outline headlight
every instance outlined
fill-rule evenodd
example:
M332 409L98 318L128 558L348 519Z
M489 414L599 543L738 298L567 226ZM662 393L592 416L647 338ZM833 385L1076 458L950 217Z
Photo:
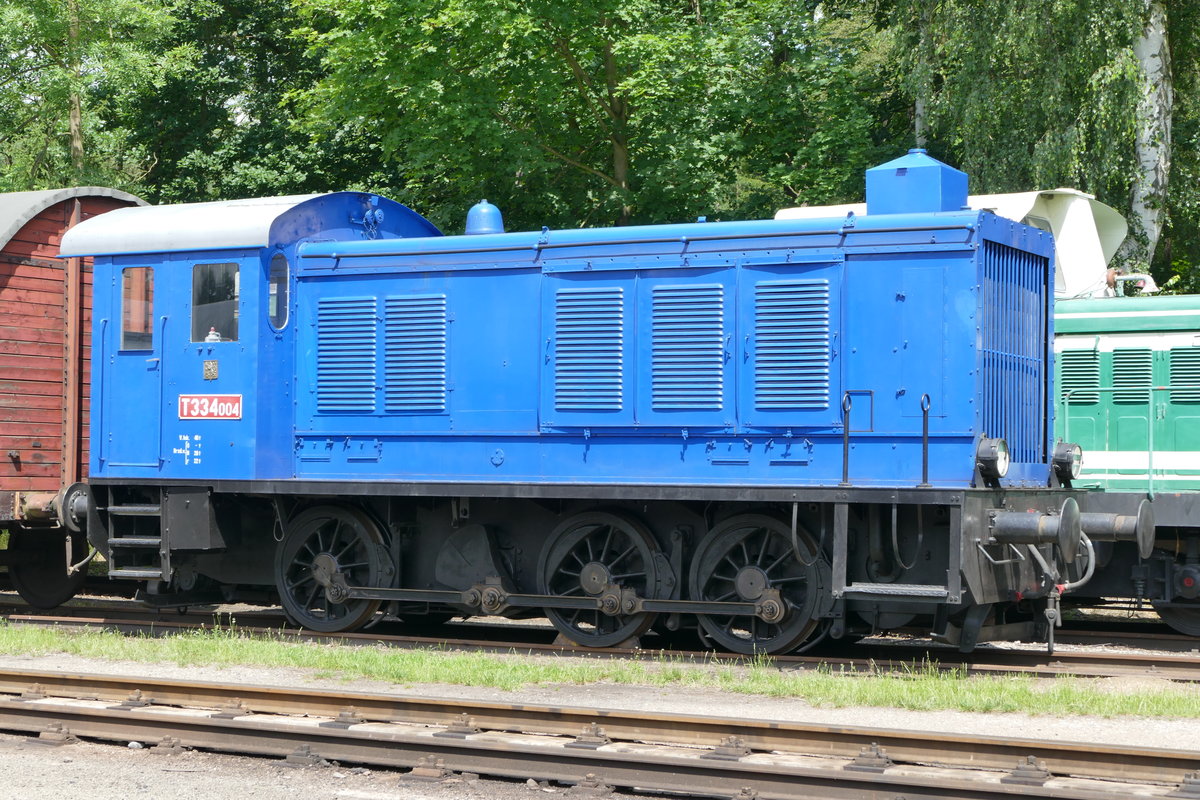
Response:
M1077 443L1059 442L1055 447L1052 461L1056 474L1061 482L1066 483L1077 479L1081 473L1082 449Z
M977 466L982 476L989 480L997 480L1004 477L1007 473L1010 463L1009 451L1005 440L998 438L985 438L981 439L977 448L976 458Z

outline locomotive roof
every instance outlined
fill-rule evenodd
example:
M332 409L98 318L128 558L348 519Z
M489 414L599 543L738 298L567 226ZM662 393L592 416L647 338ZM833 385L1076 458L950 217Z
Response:
M92 219L80 224L64 235L59 253L63 256L124 254L266 246L272 223L283 213L322 194L297 195L119 209L104 215L102 223Z
M1152 296L1112 297L1060 300L1055 303L1055 335L1072 334L1145 333L1160 331L1195 331L1200 321L1200 295L1162 295Z
M1128 232L1127 222L1120 213L1088 194L1067 188L1040 191L968 196L969 208L991 211L999 216L1052 232L1058 245L1055 282L1056 294L1061 297L1086 296L1105 286L1107 265L1116 253ZM851 212L861 215L866 209L866 203L826 206L811 206L780 209L775 215L775 219L807 219Z
M60 202L74 198L95 196L108 197L133 203L139 206L145 206L146 202L134 195L115 189L103 187L69 187L58 189L16 192L0 194L0 250L4 249L12 238L31 220L45 209Z

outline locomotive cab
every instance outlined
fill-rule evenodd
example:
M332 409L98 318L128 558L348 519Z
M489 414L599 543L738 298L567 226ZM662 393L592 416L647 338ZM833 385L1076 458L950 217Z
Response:
M292 406L296 352L291 304L296 276L291 265L297 243L313 238L347 239L440 235L434 226L404 206L371 194L343 193L129 209L103 226L80 225L63 238L62 255L94 255L94 337L91 474L97 499L90 504L89 537L108 558L114 577L160 578L173 550L222 550L225 544L210 497L212 476L230 480L291 478L291 420L277 410ZM161 492L99 486L107 479L125 485L170 482ZM164 545L161 530L176 521L171 543Z

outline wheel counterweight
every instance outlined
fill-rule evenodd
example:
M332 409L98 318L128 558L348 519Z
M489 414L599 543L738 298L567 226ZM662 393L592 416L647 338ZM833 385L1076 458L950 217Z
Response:
M287 524L284 538L277 550L275 573L277 586L285 612L295 623L309 629L326 632L352 631L363 626L376 614L381 604L379 600L336 599L335 577L340 577L347 586L381 586L383 578L391 572L381 531L371 518L357 509L335 506L322 506L303 511Z

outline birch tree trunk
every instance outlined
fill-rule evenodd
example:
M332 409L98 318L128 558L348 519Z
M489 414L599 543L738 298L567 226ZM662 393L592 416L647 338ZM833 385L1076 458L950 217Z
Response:
M82 175L84 164L84 147L82 127L82 103L77 83L82 79L79 51L80 45L80 24L78 4L76 0L69 0L68 5L68 25L67 66L71 73L72 80L76 82L72 87L69 99L69 136L72 167L76 180Z
M1131 211L1134 233L1122 247L1123 260L1142 262L1138 267L1146 268L1153 257L1162 228L1162 211L1166 204L1171 153L1171 126L1173 107L1173 87L1168 38L1168 20L1165 0L1146 0L1146 20L1142 35L1133 47L1141 79L1141 98L1137 110L1136 156L1138 168L1131 192Z

